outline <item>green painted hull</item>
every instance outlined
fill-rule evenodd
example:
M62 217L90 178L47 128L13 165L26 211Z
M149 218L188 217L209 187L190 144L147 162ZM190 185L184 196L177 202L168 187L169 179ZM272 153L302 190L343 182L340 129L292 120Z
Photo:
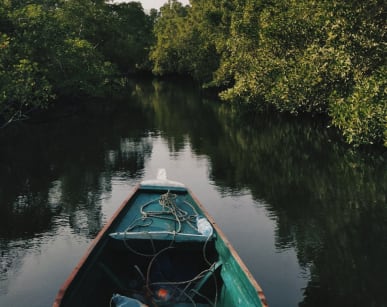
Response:
M110 306L112 295L117 293L126 297L134 298L149 306L263 306L267 306L261 289L221 231L200 203L189 190L181 186L144 185L137 187L98 235L87 252L58 293L54 306ZM197 226L197 216L204 216L210 223L213 230L210 235L201 233Z

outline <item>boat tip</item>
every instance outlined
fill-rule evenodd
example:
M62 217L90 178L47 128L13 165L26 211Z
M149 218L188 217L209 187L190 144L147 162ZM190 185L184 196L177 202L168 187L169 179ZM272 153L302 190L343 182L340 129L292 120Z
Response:
M165 186L180 187L184 187L186 186L182 183L175 181L174 181L167 179L167 173L165 168L159 168L157 174L156 179L150 180L145 180L141 182L141 185L144 186Z

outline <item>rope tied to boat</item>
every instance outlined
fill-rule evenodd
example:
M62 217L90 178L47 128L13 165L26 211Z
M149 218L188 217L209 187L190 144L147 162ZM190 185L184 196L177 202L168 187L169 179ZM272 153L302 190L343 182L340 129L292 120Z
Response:
M189 206L192 210L194 214L189 214L189 212L183 209L177 205L177 194L172 193L168 190L167 192L163 194L157 199L148 202L141 206L140 212L141 214L141 219L150 219L154 218L168 220L177 223L177 227L170 231L175 231L178 233L180 233L182 229L182 225L185 223L194 230L197 231L197 228L192 224L195 222L198 215L197 210L187 201L183 199L183 203ZM156 202L157 200L160 205L162 210L154 211L146 211L147 207ZM127 231L133 230L136 227L144 227L149 226L148 224L144 225L136 225L136 219L132 225L128 227Z
M146 270L145 277L140 270L140 274L144 280L144 286L151 302L157 305L153 298L155 294L151 287L158 286L169 286L173 287L177 294L175 298L179 301L189 300L193 306L197 306L194 300L195 295L205 299L211 306L216 306L218 298L217 280L215 272L221 262L213 262L208 259L206 253L207 245L211 237L207 237L203 244L202 253L204 260L208 267L189 280L152 282L150 276L153 264L160 255L169 250L173 249L177 235L187 230L187 226L200 235L197 225L197 220L200 217L195 207L187 200L182 197L179 198L177 194L172 193L168 190L166 193L141 205L139 209L140 213L125 230L123 242L128 249L135 254L151 258ZM165 225L172 226L167 231L172 237L168 245L158 250L156 248L155 240L152 236L152 232L146 230L140 232L149 237L153 253L146 253L138 251L128 244L128 240L125 236L136 229L144 229L155 224L157 219L166 221ZM203 285L210 276L214 280L215 296L213 302L199 291L202 286L193 286L199 284ZM161 206L157 209L157 202Z
M140 206L140 216L133 220L122 233L123 235L123 241L126 247L132 251L132 252L142 256L153 257L157 252L152 235L154 232L145 229L149 227L154 224L156 219L167 221L164 225L168 228L158 232L171 235L170 246L174 244L177 235L180 234L184 235L183 229L183 225L186 225L196 233L199 232L196 226L196 221L199 215L195 207L190 202L185 199L179 199L180 206L177 204L178 196L177 194L171 193L169 189L166 193L162 194L157 198L151 200ZM137 229L144 229L140 234L148 236L152 246L153 253L148 254L136 250L127 243L127 239L129 239L129 234ZM160 204L160 209L158 210L154 208L155 203ZM182 208L181 204L187 205L186 210ZM153 210L148 210L151 205Z

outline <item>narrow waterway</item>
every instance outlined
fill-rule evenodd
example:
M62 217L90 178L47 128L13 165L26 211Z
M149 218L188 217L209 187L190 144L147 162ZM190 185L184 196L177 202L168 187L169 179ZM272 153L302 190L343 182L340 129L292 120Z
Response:
M64 117L29 123L12 131L0 132L0 306L31 307L51 306L57 291L99 230L139 181L154 178L158 168L165 168L170 179L184 182L196 194L223 230L263 289L271 307L312 306L387 306L387 171L386 156L360 153L352 150L335 140L317 119L299 121L281 116L240 114L229 106L202 97L196 87L189 82L131 81L127 94L108 101L89 103Z

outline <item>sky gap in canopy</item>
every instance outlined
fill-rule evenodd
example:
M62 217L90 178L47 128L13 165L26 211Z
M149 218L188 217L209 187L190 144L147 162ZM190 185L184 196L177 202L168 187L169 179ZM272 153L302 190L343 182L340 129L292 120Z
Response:
M131 2L136 1L134 2L139 2L143 5L142 6L146 11L151 9L153 8L158 9L166 3L167 3L168 0L126 0L117 0L113 1L116 3ZM189 4L189 0L179 0L183 5L187 5Z

